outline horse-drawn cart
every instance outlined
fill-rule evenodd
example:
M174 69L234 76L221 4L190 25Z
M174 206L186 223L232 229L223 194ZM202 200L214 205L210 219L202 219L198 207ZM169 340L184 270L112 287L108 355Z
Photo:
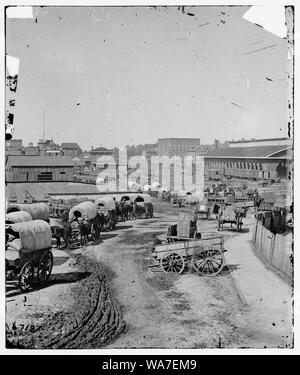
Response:
M233 207L235 206L226 206L218 215L218 231L222 230L223 232L223 228L224 224L230 224L231 228L234 224L236 227L236 231L240 231L243 224L242 219L242 211L238 208Z
M21 203L10 205L8 206L7 213L9 213L21 211L25 211L30 214L33 220L43 220L49 222L49 208L47 204L42 202L38 203L33 203L27 204Z
M25 292L32 288L35 282L39 284L43 283L49 279L53 265L53 256L51 250L51 242L52 238L51 231L49 224L42 220L33 220L35 221L22 222L6 226L6 248L5 252L6 266L6 275L7 281L18 279L20 289Z
M88 242L89 238L96 239L98 236L97 216L96 205L90 201L79 203L79 204L73 207L69 212L69 227L67 231L67 239L68 245L73 247L79 244L84 245Z
M168 243L155 246L152 255L155 260L159 262L161 269L166 273L173 272L179 274L183 272L187 264L191 265L197 273L203 276L214 276L221 272L225 262L223 252L225 253L223 237L221 236L211 236L211 237L195 240L188 240L175 243Z
M139 218L145 217L146 218L152 218L153 216L153 206L151 202L152 200L151 196L147 194L139 194L134 198L133 215L134 217Z
M113 198L108 196L103 196L105 197L100 198L95 201L96 208L98 215L100 215L102 219L102 225L107 228L111 230L115 230L116 228L117 219L116 206L115 202Z
M5 224L16 224L16 223L32 221L33 220L31 216L28 212L24 211L14 211L7 214L6 213L5 220Z

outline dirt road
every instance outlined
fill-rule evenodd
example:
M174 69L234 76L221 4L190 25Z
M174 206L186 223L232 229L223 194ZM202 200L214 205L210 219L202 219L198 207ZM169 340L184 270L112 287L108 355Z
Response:
M164 239L167 225L177 220L178 210L163 203L156 203L155 208L155 215L154 219L129 221L119 224L115 232L103 233L101 242L72 252L55 250L56 266L49 285L42 289L23 295L13 291L8 292L7 300L7 335L10 345L28 348L170 348L192 348L285 347L291 345L291 336L282 338L276 331L276 328L257 323L253 324L253 314L249 306L244 306L237 292L227 267L218 275L212 278L201 277L189 268L181 275L165 274L156 266L151 256L152 248L158 239ZM216 221L198 220L199 231L216 231ZM249 229L247 222L242 232L224 231L225 239L240 236L241 244ZM26 325L30 328L19 328Z

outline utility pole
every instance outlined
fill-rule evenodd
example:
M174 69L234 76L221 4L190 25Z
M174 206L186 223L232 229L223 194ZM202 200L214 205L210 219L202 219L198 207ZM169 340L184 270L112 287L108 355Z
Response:
M45 112L43 109L43 140L45 140Z

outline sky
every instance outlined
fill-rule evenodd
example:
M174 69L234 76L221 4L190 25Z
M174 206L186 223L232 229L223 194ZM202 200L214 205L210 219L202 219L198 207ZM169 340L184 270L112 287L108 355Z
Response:
M43 112L45 116L45 138L53 137L55 142L76 142L85 150L90 150L92 146L119 147L129 144L152 143L163 137L191 137L200 138L202 144L211 143L217 138L221 141L254 138L287 137L287 99L286 86L287 41L242 18L248 7L188 6L183 14L175 7L66 7L35 7L33 19L6 19L6 54L20 58L19 73L14 124L15 128L14 138L22 138L24 144L35 143L43 136ZM190 17L187 12L195 14Z

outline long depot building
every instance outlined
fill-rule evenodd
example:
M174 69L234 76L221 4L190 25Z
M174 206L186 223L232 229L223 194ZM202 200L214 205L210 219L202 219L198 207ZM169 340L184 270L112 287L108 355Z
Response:
M221 174L228 177L235 177L248 179L278 180L291 178L293 171L293 147L292 140L288 138L276 138L272 139L256 139L229 142L229 147L225 148L218 148L209 151L204 154L205 162L205 168L209 175L214 173Z

